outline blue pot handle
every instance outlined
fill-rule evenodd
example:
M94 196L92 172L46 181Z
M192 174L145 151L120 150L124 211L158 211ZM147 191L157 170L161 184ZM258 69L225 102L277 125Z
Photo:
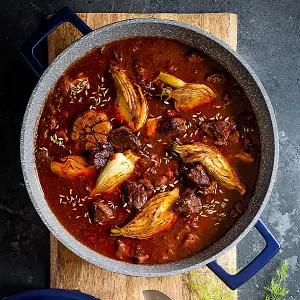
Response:
M256 258L241 270L241 271L234 275L227 273L215 260L207 265L209 269L213 272L230 288L234 290L242 285L251 278L269 262L278 251L281 248L278 242L261 220L260 219L256 222L255 227L265 240L266 242L266 246L259 254Z
M37 45L49 34L56 28L65 22L69 22L73 25L84 35L92 31L92 29L85 23L68 7L65 7L53 15L32 34L23 44L20 48L20 52L27 62L32 68L39 77L42 75L46 68L38 61L34 54L34 50Z

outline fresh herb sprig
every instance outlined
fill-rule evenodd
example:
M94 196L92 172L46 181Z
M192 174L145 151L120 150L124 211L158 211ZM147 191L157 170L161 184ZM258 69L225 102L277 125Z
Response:
M288 277L287 271L288 269L288 264L287 260L284 260L279 269L276 270L276 272L277 276L272 278L270 283L268 287L264 287L267 292L266 297L265 295L265 300L281 300L290 293L288 289L284 287L284 282Z
M207 274L195 271L190 271L187 282L189 288L192 292L195 299L208 300L230 300L235 299L235 292L231 290L220 280L216 278L212 278L210 273Z

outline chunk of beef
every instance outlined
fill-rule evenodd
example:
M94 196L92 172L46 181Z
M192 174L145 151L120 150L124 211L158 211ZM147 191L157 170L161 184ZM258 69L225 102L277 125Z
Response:
M138 139L127 127L123 126L121 127L113 130L109 133L108 137L108 141L110 142L114 149L118 151L133 150L139 147L140 143Z
M144 178L140 180L140 183L143 184L144 187L149 198L150 197L153 195L154 191L154 187L150 180L146 178Z
M115 216L114 215L113 211L109 205L105 203L95 201L91 203L89 207L89 213L91 220L92 220L97 223L101 223L109 221L111 217Z
M231 116L226 118L226 123L230 126L230 130L233 131L237 130L237 125L235 119Z
M237 201L234 206L234 207L239 214L243 212L245 209L245 207L242 201Z
M226 75L222 72L218 71L211 73L206 76L205 80L210 83L220 84L224 84L227 80L227 79Z
M212 181L210 185L208 187L202 188L199 190L199 194L200 193L204 195L206 195L210 194L215 193L215 192L217 188L217 183L216 181Z
M187 188L182 191L180 198L176 202L175 207L175 211L178 213L186 216L195 213L199 213L202 209L201 195L196 195L194 190L189 188Z
M120 259L124 260L124 259L132 257L132 247L129 245L120 240L117 240L116 245L117 243L117 247L116 256Z
M237 144L238 143L240 138L240 134L239 131L235 130L237 131L232 132L229 137L229 141L234 144Z
M239 214L234 208L232 208L229 213L229 214L232 218L236 218Z
M226 144L226 140L227 140L230 134L231 129L229 124L225 121L219 120L220 121L205 122L201 124L200 129L207 133L207 134L213 138L215 144L218 145L222 145Z
M185 120L182 118L171 118L169 119L163 119L160 123L160 132L165 135L176 135L185 131L186 129L185 124Z
M146 203L147 201L147 194L145 188L143 184L134 182L127 181L124 183L124 187L125 197L127 201L129 207L138 211L142 209Z
M148 158L144 158L146 157L139 159L137 163L142 169L146 169L151 167L155 165L155 161L151 160L153 159Z
M196 165L189 170L187 171L186 178L194 185L198 187L202 187L204 188L209 186L210 184L210 179L208 175L202 165Z
M103 145L102 149L96 150L90 150L88 153L88 160L91 165L95 165L97 167L101 167L105 166L108 160L111 155L113 150L112 146L108 143L104 144L106 145Z
M159 176L155 181L154 186L157 187L164 185L168 182L168 178L165 176Z
M194 249L196 248L199 242L199 236L195 233L189 233L185 236L182 246L183 244L183 247L187 248Z
M198 63L204 60L204 57L203 57L201 52L197 49L192 49L194 48L190 49L186 51L184 57L185 55L185 59L192 63Z

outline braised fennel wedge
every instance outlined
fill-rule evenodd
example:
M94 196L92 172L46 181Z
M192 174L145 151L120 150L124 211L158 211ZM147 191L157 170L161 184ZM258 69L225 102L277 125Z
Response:
M149 200L144 208L136 216L130 223L121 228L117 228L111 229L111 234L114 236L121 236L134 238L141 239L147 239L152 237L156 235L160 232L168 229L172 227L175 222L177 218L177 214L171 209L173 205L179 197L179 188L175 188L171 191L165 192L157 194Z
M216 96L214 91L205 84L195 83L187 83L172 75L166 73L160 72L159 76L156 78L171 86L174 90L165 89L164 92L168 99L173 98L174 102L175 109L178 111L185 111L190 110L207 103L211 102Z
M182 159L185 163L189 163L198 162L206 169L210 176L214 178L218 183L221 186L229 190L237 190L241 195L245 194L247 190L246 186L237 176L223 155L215 149L200 142L196 142L192 144L182 145L174 144L174 151L179 154Z
M117 94L115 101L116 110L117 114L117 118L126 122L129 127L134 131L138 131L144 124L147 118L148 109L146 101L140 86L136 84L132 84L126 75L125 72L115 65L111 65L110 69L116 90Z
M123 153L117 153L112 156L104 168L100 173L97 179L96 185L92 192L92 196L98 193L110 193L114 191L117 187L130 177L134 170L135 164L139 158L138 156L131 151L126 151Z
M91 176L95 174L96 172L96 167L94 166L90 166L86 159L84 157L73 155L69 155L67 156L62 158L61 161L52 161L50 165L51 171L61 177L65 178L72 179L79 176Z

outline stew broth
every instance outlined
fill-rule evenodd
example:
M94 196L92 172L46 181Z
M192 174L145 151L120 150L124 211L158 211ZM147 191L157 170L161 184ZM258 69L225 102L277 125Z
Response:
M108 257L132 263L157 264L172 262L191 256L213 243L227 231L246 208L254 187L259 167L259 141L258 130L251 106L243 90L236 81L224 68L211 58L188 46L171 39L146 37L134 37L110 43L92 50L69 67L59 79L47 96L38 125L35 156L38 174L45 197L53 213L64 227L78 240L90 248ZM149 136L148 122L135 132L129 128L139 142L138 147L132 150L140 159L135 164L134 170L127 182L145 184L141 190L147 192L147 201L159 193L179 188L180 198L184 194L200 197L196 202L184 202L185 208L180 207L176 212L177 220L168 230L162 231L150 238L142 239L111 235L110 230L117 227L122 227L132 220L142 209L134 209L135 202L130 206L127 201L136 195L128 195L123 183L110 193L100 193L92 194L98 175L106 167L99 167L95 173L71 179L54 174L50 167L51 163L69 155L74 155L86 157L92 166L91 150L86 151L80 142L71 138L74 121L78 115L88 111L105 112L112 127L108 137L114 129L128 125L116 115L115 102L118 92L109 70L111 65L117 65L126 75L131 82L140 85L148 107L148 119L155 119L156 128L153 136ZM212 182L216 182L210 174L204 174L213 190L209 191L208 185L199 192L194 182L193 167L200 163L185 164L173 149L174 142L180 145L190 144L200 142L220 152L237 175L247 186L247 193L243 196L237 191L227 189L218 184L211 186ZM187 111L175 111L174 106L174 99L165 97L164 92L173 90L169 85L156 78L160 72L170 74L186 82L206 84L214 91L215 97L212 101ZM90 204L96 200L109 206L108 220L97 222L91 212ZM184 129L175 134L168 131L173 125L166 121L166 132L161 122L174 118L184 119ZM110 146L110 155L119 151ZM198 208L195 203L201 201Z

